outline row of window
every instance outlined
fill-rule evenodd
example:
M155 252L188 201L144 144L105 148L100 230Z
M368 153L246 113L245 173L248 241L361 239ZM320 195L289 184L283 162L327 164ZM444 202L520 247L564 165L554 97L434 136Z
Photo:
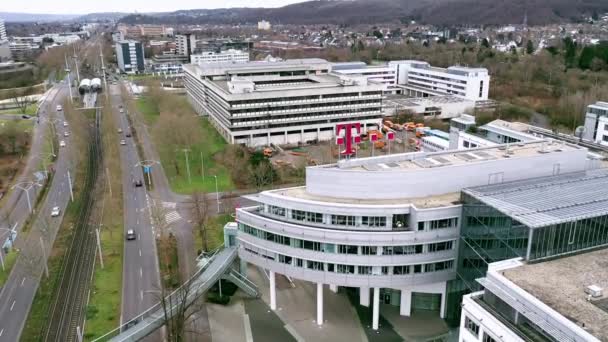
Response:
M264 240L294 248L298 248L327 253L331 253L357 255L406 255L421 254L427 252L431 253L445 251L455 249L454 241L445 241L426 244L428 249L424 251L424 244L397 246L363 246L326 243L299 239L272 233L243 224L239 222L239 230L245 233Z
M370 266L360 266L341 264L326 263L298 258L281 254L272 255L264 254L250 248L245 247L245 250L252 254L259 255L267 259L275 261L292 266L305 268L313 270L339 273L344 274L375 275L402 275L438 272L452 269L455 261L451 260L424 264L376 267Z
M480 327L478 324L467 316L465 316L464 328L470 333L476 337L477 338L479 337ZM489 335L484 331L483 333L483 337L482 341L485 342L497 342L497 340L493 337Z
M361 216L360 222L357 221L357 216L349 215L336 215L332 214L330 222L332 225L348 227L362 226L371 227L388 227L387 216ZM421 231L427 228L430 230L458 227L458 217L435 220L418 222L418 230ZM324 222L322 213L304 211L300 210L292 209L289 218L298 221L319 224L323 224ZM394 214L392 217L392 227L397 228L404 228L408 226L409 214ZM285 208L271 205L268 205L268 213L277 216L285 217L289 214Z

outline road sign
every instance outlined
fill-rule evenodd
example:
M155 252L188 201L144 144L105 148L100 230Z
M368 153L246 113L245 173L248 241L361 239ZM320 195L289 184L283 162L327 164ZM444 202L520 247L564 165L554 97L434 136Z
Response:
M149 174L151 171L151 166L144 166L144 173L145 173Z

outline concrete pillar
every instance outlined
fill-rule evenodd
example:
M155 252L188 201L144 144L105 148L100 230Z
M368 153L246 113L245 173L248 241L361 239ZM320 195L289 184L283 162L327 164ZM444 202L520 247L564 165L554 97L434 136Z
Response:
M269 280L270 278L270 307L272 311L276 310L276 288L275 277L275 273L274 271L270 271Z
M248 268L247 262L241 259L239 265L239 271L242 275L247 276L247 272Z
M374 330L378 330L379 326L379 304L380 290L378 287L374 287L373 298L373 310L372 325L372 329Z
M321 283L317 283L317 324L322 326L323 322L323 284Z
M284 144L288 144L288 133L286 130L284 133Z
M369 307L370 301L370 288L368 287L360 287L360 305L364 306Z
M412 294L411 290L403 289L401 289L400 298L400 315L403 316L409 317L411 314L411 298Z
M330 284L329 287L332 292L337 293L338 291L338 286L333 284Z
M446 289L447 283L446 281L442 290L441 295L440 314L440 318L445 318L446 305L447 299L447 293Z

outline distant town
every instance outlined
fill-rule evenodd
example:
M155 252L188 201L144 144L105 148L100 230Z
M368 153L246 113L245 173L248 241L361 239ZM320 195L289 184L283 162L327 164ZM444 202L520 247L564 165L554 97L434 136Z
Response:
M527 5L512 24L453 24L443 17L450 5L437 5L437 19L418 3L410 15L390 14L394 2L382 0L367 20L358 11L371 5L359 1L306 2L273 9L187 10L163 13L94 13L82 16L39 15L40 21L21 20L20 14L0 14L0 342L7 341L443 341L447 342L608 341L608 273L605 261L608 251L608 10L594 3L574 6L578 12L560 13L558 4ZM343 20L293 19L294 13L330 12L351 6ZM537 18L544 5L553 8L552 16ZM478 22L494 21L501 14L492 12Z

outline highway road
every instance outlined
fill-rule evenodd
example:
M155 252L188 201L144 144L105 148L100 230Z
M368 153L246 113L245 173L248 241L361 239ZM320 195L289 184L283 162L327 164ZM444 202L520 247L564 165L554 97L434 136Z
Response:
M70 191L67 176L67 169L73 169L70 165L71 154L70 139L61 135L70 128L58 123L56 128L58 134L62 136L59 140L65 140L68 146L59 148L58 157L54 165L55 174L45 202L41 205L39 214L36 218L27 237L18 236L16 245L21 251L16 263L0 294L0 341L17 341L20 335L26 320L43 271L44 256L48 256L60 225L67 205L70 198ZM56 105L61 103L68 93L68 88L64 82L55 86L57 90L57 96L49 98L45 105L46 109L40 117L46 119L52 114L62 123L64 119L62 111L55 113ZM18 220L22 223L28 215L27 201L20 199L12 211L11 222ZM61 210L59 217L51 218L50 213L54 206L58 206Z
M133 137L126 137L126 133L130 131L129 124L125 114L121 113L119 107L122 103L120 85L110 85L110 92L113 114L122 132L115 131L117 140L125 139L126 145L120 145L122 172L121 178L123 185L124 229L126 235L127 230L134 229L136 240L125 241L123 263L123 283L121 317L121 326L159 301L160 279L155 238L155 229L152 225L150 211L152 200L147 191L145 186L135 187L134 180L144 181L144 175L141 167L134 167L140 160ZM154 335L149 338L155 340Z

